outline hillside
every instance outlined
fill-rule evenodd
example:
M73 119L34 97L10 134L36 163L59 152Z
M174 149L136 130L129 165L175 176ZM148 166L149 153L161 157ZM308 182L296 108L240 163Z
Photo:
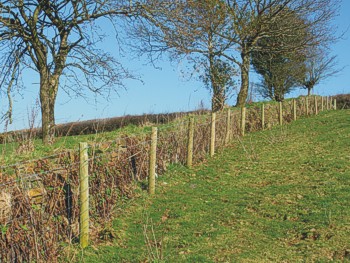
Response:
M250 134L242 139L236 138L228 149L223 150L212 159L192 169L188 169L181 166L172 166L165 175L159 178L157 184L157 194L150 199L143 191L139 192L140 198L120 204L113 224L105 229L105 235L100 237L104 245L97 247L93 245L82 254L75 250L68 252L70 260L79 260L83 258L84 262L280 262L317 262L350 260L350 211L348 207L350 200L350 158L349 154L350 140L350 110L325 112L315 117L301 119L288 125Z

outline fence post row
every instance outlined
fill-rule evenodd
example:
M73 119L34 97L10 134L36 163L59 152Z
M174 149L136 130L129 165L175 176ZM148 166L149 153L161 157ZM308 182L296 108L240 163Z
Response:
M89 166L88 143L79 143L79 203L80 207L79 230L79 239L81 248L86 248L89 244ZM155 193L156 166L158 131L157 127L152 127L151 141L149 157L149 167L148 190L150 195L154 195ZM187 158L187 166L191 168L193 164L194 138L194 126L195 120L193 116L189 118L188 133ZM211 120L210 156L214 156L215 152L216 128L216 113L212 113ZM334 109L337 110L337 99L328 96L326 97L321 96L321 111ZM230 128L233 122L233 116L230 110L227 111L227 122L225 140L225 144L229 143L232 134ZM241 135L245 136L246 116L246 107L241 107ZM280 125L283 125L283 106L282 102L279 102L279 121ZM265 127L265 107L262 103L261 110L261 121L263 130ZM293 116L294 120L297 120L297 100L293 98ZM318 103L318 98L314 97L315 108L314 112L317 116L319 112ZM308 97L305 97L306 107L306 115L309 115L309 104Z
M151 142L150 154L149 161L149 175L148 186L149 194L151 195L155 194L155 185L156 165L156 160L157 140L157 135L158 131L157 127L152 127Z
M265 109L264 104L262 104L261 113L262 130L266 129L265 128Z
M193 151L194 133L194 117L191 117L189 121L188 135L188 139L187 156L187 167L190 168L192 167L193 161Z
M246 108L243 106L241 109L241 135L243 136L245 135L245 131L246 117Z
M211 157L214 156L215 152L215 141L216 133L215 135L216 126L215 128L216 120L216 113L212 113L211 120L211 131L210 148L210 155Z
M80 246L83 248L87 247L89 242L89 191L88 158L88 147L87 143L79 143L80 166L79 172L80 188Z
M230 130L231 124L231 111L229 108L227 112L226 128L225 144L226 146L229 143L230 139L230 134L231 134L230 132L231 128Z

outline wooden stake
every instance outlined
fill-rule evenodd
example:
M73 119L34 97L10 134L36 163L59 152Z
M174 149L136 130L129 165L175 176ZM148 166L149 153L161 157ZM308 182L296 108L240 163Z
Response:
M297 119L297 104L295 99L293 99L293 118L295 122Z
M326 109L329 110L329 96L327 96L326 101Z
M246 117L246 109L247 108L243 107L241 109L241 135L243 136L245 135L245 131Z
M315 115L318 115L318 101L316 96L314 97L315 107Z
M156 165L156 160L157 140L157 133L158 129L156 127L152 127L151 144L150 152L149 171L148 190L150 195L154 195L155 193L155 185Z
M79 143L80 165L79 173L80 187L80 246L83 248L87 247L89 243L89 187L88 176L89 178L88 171L88 148L87 143Z
M308 117L309 113L309 104L308 95L306 98L306 114Z
M190 168L192 167L193 157L193 151L194 133L194 117L191 117L189 121L188 135L188 139L187 156L187 167Z
M225 144L226 146L229 143L231 135L231 111L229 108L227 112L226 128Z
M324 98L322 95L321 100L321 111L324 111Z
M337 110L337 102L335 98L334 101L334 110Z
M215 152L215 139L216 135L215 132L216 128L215 130L216 118L216 113L212 113L211 122L211 132L210 149L210 155L211 157L214 156Z
M262 130L266 129L265 128L265 109L264 104L262 104L261 111L261 116Z
M282 125L283 125L283 106L281 100L279 103L279 124Z

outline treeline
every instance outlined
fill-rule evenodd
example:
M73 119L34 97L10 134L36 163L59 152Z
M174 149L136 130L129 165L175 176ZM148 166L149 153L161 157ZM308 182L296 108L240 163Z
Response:
M227 97L232 95L232 90L238 90L237 106L242 106L246 103L250 86L249 74L252 68L262 77L257 89L265 97L280 101L294 88L301 87L310 91L323 79L337 73L335 56L329 56L329 47L336 39L333 21L340 7L340 0L192 0L180 1L146 0L131 1L127 0L77 1L70 0L48 1L23 0L20 5L15 1L6 1L1 5L0 16L1 53L0 58L3 68L0 72L1 89L8 97L8 109L4 117L11 123L12 117L12 93L22 85L20 79L24 69L32 69L38 74L40 86L40 101L42 120L42 135L44 143L50 143L55 133L55 107L58 90L63 88L69 95L86 96L86 91L109 97L111 91L124 86L123 80L135 78L118 59L117 55L97 48L107 34L96 20L108 21L115 31L116 45L121 52L130 46L139 56L146 56L155 67L159 58L165 55L176 61L186 60L191 66L188 70L191 75L197 76L210 91L212 95L212 111L223 110Z

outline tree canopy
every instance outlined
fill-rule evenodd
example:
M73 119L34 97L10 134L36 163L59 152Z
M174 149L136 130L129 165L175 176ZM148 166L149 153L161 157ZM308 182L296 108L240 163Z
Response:
M285 94L289 93L293 88L297 87L302 79L304 79L306 73L305 64L307 54L306 47L303 47L303 43L309 34L302 26L305 22L304 20L296 16L295 13L287 9L282 12L289 15L284 15L274 21L270 26L277 29L271 30L273 32L279 32L278 28L294 27L300 30L293 35L272 34L268 37L263 38L257 41L256 47L255 51L252 52L251 59L254 70L262 77L260 94L261 93L263 97L278 101L283 101ZM300 49L282 49L286 42L291 46L300 46Z

